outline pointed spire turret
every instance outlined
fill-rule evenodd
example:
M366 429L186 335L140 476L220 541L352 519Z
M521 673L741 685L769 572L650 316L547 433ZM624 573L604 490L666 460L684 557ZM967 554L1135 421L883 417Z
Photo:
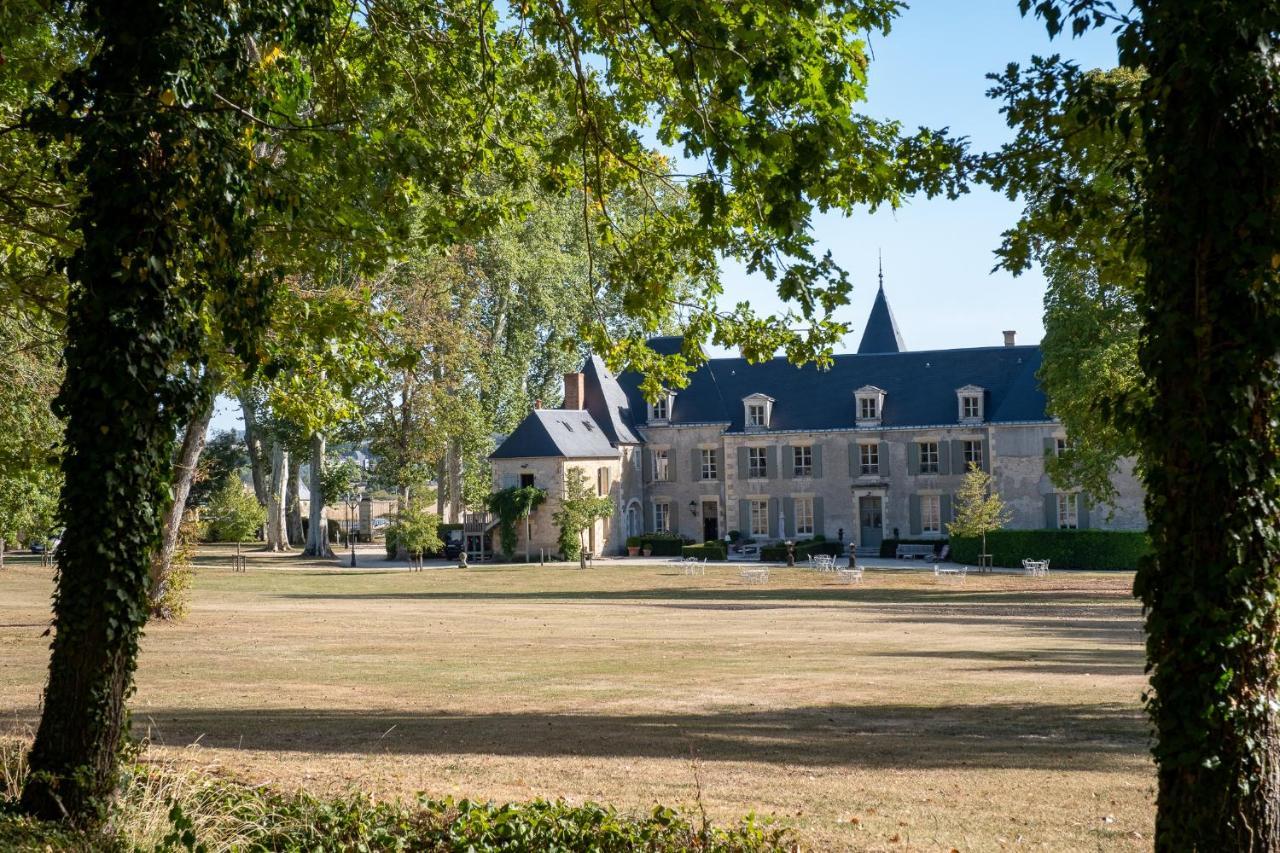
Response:
M893 353L906 351L906 347L886 298L883 284L883 265L881 256L879 267L879 288L869 315L866 326L857 351L859 354L878 353Z

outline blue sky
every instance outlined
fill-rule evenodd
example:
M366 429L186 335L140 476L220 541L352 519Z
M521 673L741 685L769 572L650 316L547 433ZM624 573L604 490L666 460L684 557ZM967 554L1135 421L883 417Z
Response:
M854 288L850 304L836 316L855 326L844 347L855 350L876 290L877 251L883 251L886 292L909 350L999 345L1004 328L1018 331L1018 343L1038 343L1043 335L1042 310L1045 283L1037 269L1016 278L1005 272L991 273L1001 232L1015 222L1020 207L988 189L977 186L959 200L915 198L897 210L850 216L822 216L813 223L817 241L850 275ZM1011 61L1025 65L1032 55L1062 54L1086 67L1112 67L1115 63L1115 40L1108 31L1093 32L1081 39L1048 39L1041 21L1020 17L1015 0L916 0L904 11L889 35L872 39L874 57L869 72L869 98L860 111L877 118L896 118L906 127L949 127L954 135L967 136L975 149L992 150L1010 137L996 103L986 97L987 73L1001 71ZM747 300L759 311L778 310L781 305L768 281L748 278L739 268L726 272L726 302Z
M1043 277L1035 269L1016 278L1004 272L991 273L1001 233L1017 219L1018 205L981 186L956 201L916 198L895 211L819 217L813 224L820 251L831 251L836 261L849 273L854 286L851 302L836 315L854 326L843 348L855 349L876 290L877 252L883 252L886 291L909 350L999 345L1003 329L1017 330L1019 343L1038 343L1042 336ZM1087 67L1112 67L1115 63L1114 37L1102 30L1081 38L1049 40L1040 21L1019 16L1015 0L917 0L904 11L889 35L871 39L874 57L869 73L869 100L860 110L873 117L898 119L907 127L949 127L953 135L967 136L975 149L994 149L1010 136L995 102L986 97L986 74L1002 70L1010 61L1025 64L1032 55L1059 53ZM730 266L725 272L726 305L746 300L761 312L781 310L771 283ZM238 405L219 399L211 429L241 427Z

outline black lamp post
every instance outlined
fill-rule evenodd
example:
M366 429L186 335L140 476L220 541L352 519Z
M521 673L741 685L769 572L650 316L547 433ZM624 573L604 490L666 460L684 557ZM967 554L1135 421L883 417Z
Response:
M347 510L348 530L348 538L351 555L351 567L357 567L355 545L355 538L357 518L356 514L361 498L361 484L354 484L344 497Z

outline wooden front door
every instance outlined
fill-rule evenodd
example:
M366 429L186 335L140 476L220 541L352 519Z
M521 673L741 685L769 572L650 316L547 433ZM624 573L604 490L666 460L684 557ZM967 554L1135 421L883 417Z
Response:
M717 502L703 502L702 506L703 524L703 533L704 541L713 541L719 539L719 533L718 520L719 510Z
M860 534L859 543L862 547L870 547L879 546L883 538L882 498L878 496L861 496L859 500Z

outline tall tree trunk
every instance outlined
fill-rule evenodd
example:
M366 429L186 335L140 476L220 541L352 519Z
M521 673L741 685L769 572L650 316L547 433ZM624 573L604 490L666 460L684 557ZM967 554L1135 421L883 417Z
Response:
M449 523L457 523L461 520L462 504L462 476L461 443L456 439L451 439L449 443L448 470L449 492Z
M288 550L285 499L286 483L289 467L289 454L281 441L275 441L272 450L272 462L269 482L266 521L266 546L268 551L281 551Z
M437 485L436 512L437 516L442 519L444 518L446 494L446 458L442 456L436 465L436 481Z
M187 502L206 439L208 427L213 412L217 381L214 377L207 375L205 397L194 411L186 427L174 468L173 485L173 500L165 514L162 541L151 561L150 594L151 617L163 616L156 605L161 601L179 542Z
M287 541L290 546L303 547L305 543L305 536L302 521L299 488L300 482L301 454L291 453L289 457L288 478L286 485L286 521Z
M257 405L250 392L246 390L239 395L245 427L245 443L250 462L251 478L255 495L260 505L266 506L268 498L267 492L268 470L269 462L263 440L262 431L258 423L257 412Z
M326 440L322 434L316 433L311 438L311 453L309 476L310 505L306 556L333 557L334 553L328 541L328 528L325 507L328 496L323 493L321 478L325 456Z
M1275 50L1276 13L1273 4L1142 3L1142 59L1150 73L1146 105L1145 281L1140 361L1153 393L1139 425L1153 556L1142 563L1134 586L1145 608L1158 774L1155 848L1170 851L1280 851L1280 660L1276 654L1280 622L1280 466L1275 422L1280 401L1277 331L1280 327L1280 119Z

